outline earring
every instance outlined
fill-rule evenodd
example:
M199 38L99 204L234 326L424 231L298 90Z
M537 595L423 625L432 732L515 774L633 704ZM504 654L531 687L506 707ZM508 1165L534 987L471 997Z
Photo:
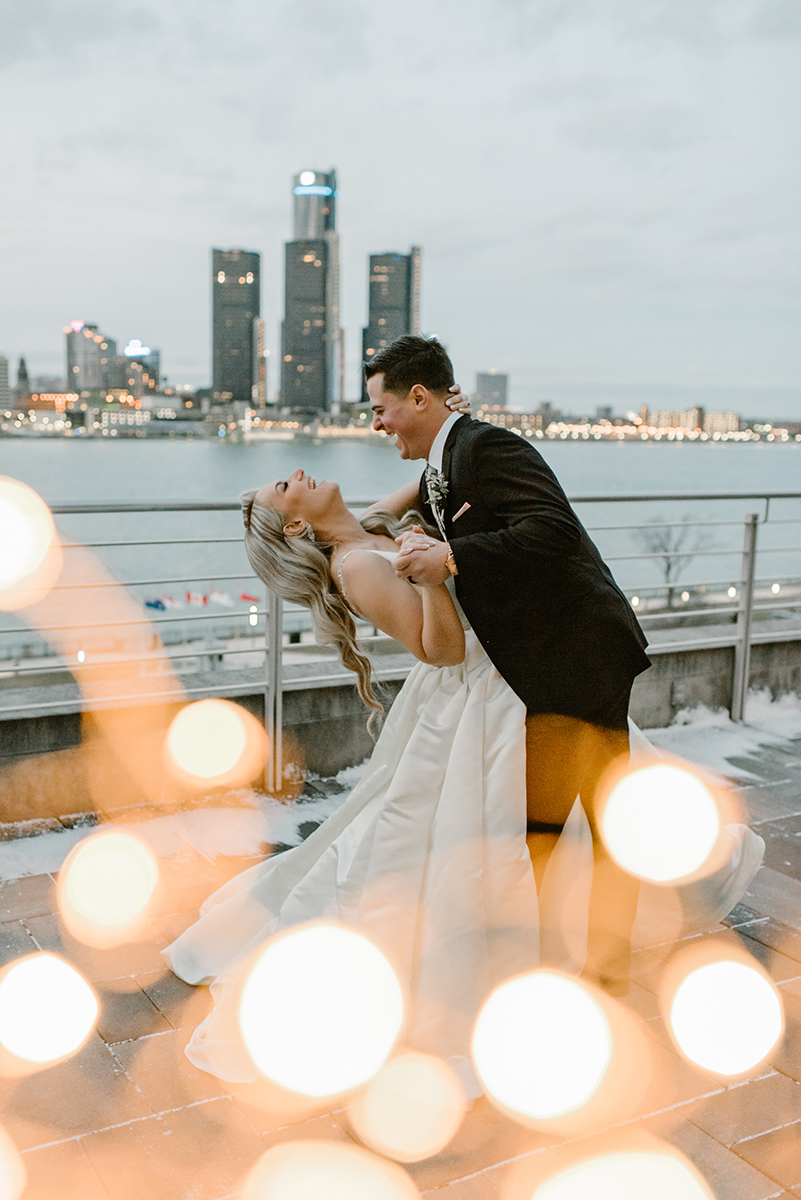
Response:
M307 522L306 532L308 539L312 542L316 541L313 529L310 523Z

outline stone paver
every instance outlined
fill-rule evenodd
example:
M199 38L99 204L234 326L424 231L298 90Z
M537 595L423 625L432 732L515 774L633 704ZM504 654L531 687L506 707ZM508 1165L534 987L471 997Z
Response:
M576 1158L598 1152L613 1137L644 1130L681 1149L704 1175L718 1200L801 1200L801 740L788 752L766 751L764 781L743 789L752 820L769 843L769 862L725 922L678 944L644 945L633 954L633 984L626 1004L643 1031L651 1068L643 1092L624 1114L627 1123L613 1131L564 1134L530 1131L498 1112L486 1098L476 1102L450 1145L429 1161L405 1166L422 1194L445 1200L515 1200ZM269 1084L226 1084L192 1066L183 1052L192 1031L210 1009L209 989L189 987L169 973L159 951L196 919L198 904L227 878L257 861L252 858L210 859L183 847L166 862L158 910L142 940L109 950L87 949L65 933L56 914L56 880L47 874L0 884L0 965L37 950L52 950L72 961L94 985L102 1005L96 1031L81 1052L68 1061L19 1079L0 1079L0 1123L21 1151L30 1181L24 1200L219 1200L240 1195L252 1166L269 1147L290 1140L325 1139L360 1145L343 1107L328 1113L318 1101L295 1098ZM705 943L739 946L765 966L779 987L785 1008L787 1034L746 1082L718 1078L686 1061L675 1049L660 1009L660 982L676 949ZM759 775L762 761L743 763Z

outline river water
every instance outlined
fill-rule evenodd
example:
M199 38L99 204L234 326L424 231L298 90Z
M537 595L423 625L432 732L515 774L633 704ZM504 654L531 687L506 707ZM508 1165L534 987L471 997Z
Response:
M419 465L401 461L391 442L265 442L235 445L204 441L190 443L149 440L103 441L0 439L0 473L26 482L52 504L86 501L235 499L240 490L282 477L299 465L318 478L338 479L346 499L379 498L419 475ZM544 442L536 444L570 496L735 492L801 492L801 445ZM129 581L192 576L200 590L209 593L215 575L237 573L236 579L215 584L237 600L243 587L261 597L264 589L252 579L241 544L241 521L237 513L62 516L58 524L65 535L83 542L177 538L177 546L106 548L99 552L118 578ZM620 557L644 552L635 532L598 527L681 519L729 522L687 537L688 561L683 564L681 582L739 579L744 514L764 508L756 501L719 502L678 500L641 503L580 505L579 512L625 590L642 590L660 583L659 564L653 560ZM780 553L762 553L758 575L780 578L801 574L800 524L769 524L760 533L763 551L787 547ZM184 599L185 583L143 584L131 588L142 600L166 593ZM801 518L801 501L773 502L770 518ZM236 538L228 543L181 543L182 538Z

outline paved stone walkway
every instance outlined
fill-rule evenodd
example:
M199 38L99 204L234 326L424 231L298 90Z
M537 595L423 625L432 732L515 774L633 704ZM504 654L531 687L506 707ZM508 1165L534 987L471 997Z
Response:
M326 1112L292 1105L255 1087L225 1085L191 1066L182 1052L191 1031L209 1008L208 990L188 987L166 971L158 952L194 919L207 893L257 859L208 859L187 847L163 862L167 891L146 940L103 952L87 950L60 930L52 875L31 876L0 884L0 962L39 950L57 950L75 964L96 987L103 1003L97 1029L82 1052L65 1063L18 1080L0 1079L0 1122L22 1152L29 1180L24 1200L216 1200L236 1196L250 1167L267 1148L282 1141L311 1138L355 1142L344 1111ZM758 761L745 763L761 780L743 789L753 825L767 841L766 863L743 900L724 922L694 939L737 942L765 966L779 987L786 1012L786 1036L753 1078L732 1084L682 1060L675 1052L662 1020L656 995L665 965L677 948L672 943L637 950L632 990L627 1002L653 1049L654 1075L634 1125L677 1146L697 1165L720 1200L764 1200L801 1195L801 740L762 752ZM422 1193L446 1200L531 1197L537 1179L578 1152L590 1154L621 1132L608 1130L572 1140L527 1131L481 1100L475 1104L450 1147L436 1158L407 1168Z

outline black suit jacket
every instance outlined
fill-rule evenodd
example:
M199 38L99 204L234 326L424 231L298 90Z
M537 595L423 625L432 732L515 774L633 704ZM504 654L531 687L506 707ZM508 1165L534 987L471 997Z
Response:
M532 713L560 713L604 725L603 713L619 707L634 678L651 664L644 651L647 642L631 608L570 505L555 476L536 449L518 435L463 416L450 430L443 455L443 474L449 482L443 520L457 567L456 593L472 627L495 666ZM421 513L434 525L423 474L420 485ZM466 502L471 506L454 521L454 517Z

